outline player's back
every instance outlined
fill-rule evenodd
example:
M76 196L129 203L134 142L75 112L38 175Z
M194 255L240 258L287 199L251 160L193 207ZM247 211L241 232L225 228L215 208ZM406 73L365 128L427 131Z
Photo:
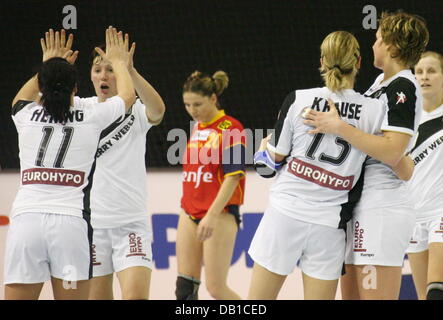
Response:
M345 89L338 93L334 93L325 87L297 91L292 93L285 106L280 113L275 135L275 147L270 146L277 154L288 155L287 162L280 172L271 190L271 197L278 197L279 206L286 212L292 212L297 216L301 215L305 221L328 225L337 226L339 216L331 214L331 210L340 211L341 207L350 201L349 193L357 184L366 155L338 136L320 133L311 135L307 132L313 128L304 124L302 114L306 107L319 111L329 111L328 98L333 101L342 119L357 128L368 133L373 134L379 131L385 111L383 103L374 99L367 98L351 89ZM312 208L316 208L315 213L311 212Z
M35 102L21 101L12 110L13 117L19 136L20 163L21 169L21 186L14 202L12 215L27 212L36 212L55 213L82 216L85 211L89 211L89 193L92 182L95 160L95 155L101 130L112 121L124 114L124 101L119 97L109 103L92 107L85 106L75 97L73 107L68 111L66 123L57 122L48 114L42 106Z

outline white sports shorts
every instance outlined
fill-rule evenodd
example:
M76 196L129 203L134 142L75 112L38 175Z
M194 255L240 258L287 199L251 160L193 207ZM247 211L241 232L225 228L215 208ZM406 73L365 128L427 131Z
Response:
M427 221L416 223L413 234L408 247L407 253L416 253L428 250L429 244L432 243L443 243L443 214L442 216L431 219Z
M47 281L52 277L69 281L89 280L92 274L90 249L91 245L88 239L88 226L86 220L80 217L58 214L36 213L24 213L13 217L10 224L7 236L6 245L4 275L4 284L11 284L15 283L24 284L41 283Z
M327 280L334 280L340 277L344 262L345 244L345 234L344 230L305 222L292 218L281 213L276 209L268 206L258 227L248 252L253 260L261 266L274 273L282 275L288 275L293 272L294 268L298 265L305 274L316 279Z
M115 272L119 272L130 267L143 266L152 269L153 265L152 258L152 250L151 246L152 240L152 229L146 218L145 220L133 222L117 228L94 229L93 240L93 253L92 257L93 261L93 276L97 277L111 274Z
M404 265L403 264L405 253L412 235L415 222L415 216L414 212L410 206L394 206L396 207L375 208L363 210L356 210L352 219L348 222L347 231L346 264L357 265L400 266Z

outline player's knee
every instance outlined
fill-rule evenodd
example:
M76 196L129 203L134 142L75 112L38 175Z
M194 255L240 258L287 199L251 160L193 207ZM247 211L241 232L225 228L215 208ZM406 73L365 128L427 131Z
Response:
M176 292L175 290L177 300L198 300L198 291L200 283L200 281L196 279L194 279L190 277L180 275L177 277L176 286Z
M146 290L144 291L139 290L135 290L133 291L124 291L122 294L122 299L125 300L148 300L149 298L149 294Z
M212 283L209 281L206 286L207 290L212 297L217 300L222 300L223 294L224 291L226 286L222 284L216 283Z
M428 285L427 290L427 294L426 299L429 300L443 300L443 282L433 282L429 284Z

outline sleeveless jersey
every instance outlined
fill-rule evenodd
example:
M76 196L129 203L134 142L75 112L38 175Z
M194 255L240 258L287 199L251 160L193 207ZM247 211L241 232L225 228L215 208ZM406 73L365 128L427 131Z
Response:
M97 163L94 175L94 182L91 193L91 206L92 212L91 223L94 228L113 228L147 218L147 184L145 160L146 144L146 134L152 126L148 121L145 112L145 107L138 98L135 103L123 118L115 121L102 132L96 155ZM92 97L81 99L86 104L97 105L98 97Z
M302 113L306 107L319 111L325 111L329 110L327 99L333 99L342 119L351 125L361 130L371 134L379 131L385 111L384 105L379 101L365 97L351 89L343 90L339 93L333 93L327 87L302 90L298 90L289 94L284 102L275 127L275 141L268 142L268 148L278 154L287 156L286 163L279 172L270 192L270 205L277 208L282 213L299 220L315 224L330 226L336 228L343 228L351 216L353 206L359 198L363 181L359 180L366 155L338 136L330 134L308 134L307 131L313 128L303 123Z
M197 122L193 128L183 159L183 195L181 201L181 205L185 212L197 219L203 218L216 197L225 177L232 175L241 174L242 176L236 189L226 206L238 206L242 204L244 199L245 177L245 147L246 139L243 126L238 120L225 114L221 109L213 120L206 124Z
M66 124L56 123L43 107L35 102L19 101L12 109L12 117L18 131L21 178L21 183L12 208L12 216L22 213L46 213L63 214L89 218L90 212L90 193L95 165L95 155L101 131L117 119L121 118L125 113L125 102L117 96L103 103L93 105L83 103L78 97L74 97L74 103L69 112L69 118Z
M398 132L407 134L412 137L406 151L410 151L414 145L418 128L422 113L422 98L419 86L414 76L410 70L403 70L381 84L384 74L379 75L372 86L368 89L365 95L370 97L379 99L387 105L387 112L381 130ZM389 166L375 159L369 157L366 163L365 174L365 183L363 192L362 201L359 205L365 208L402 205L409 202L406 189L406 183L398 178ZM397 190L388 196L380 190Z

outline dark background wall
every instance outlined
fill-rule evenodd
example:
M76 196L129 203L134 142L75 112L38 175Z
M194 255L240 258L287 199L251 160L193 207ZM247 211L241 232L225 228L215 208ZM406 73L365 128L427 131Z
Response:
M3 169L19 167L18 158L17 135L9 113L11 101L20 87L30 77L41 59L40 39L49 28L60 29L65 16L62 12L64 5L74 5L77 10L77 29L71 31L75 36L74 47L81 52L77 64L80 70L81 80L79 96L89 96L94 94L89 77L89 58L93 47L104 40L104 30L110 24L130 34L131 40L137 42L135 66L159 92L165 100L167 111L163 123L148 133L148 151L147 162L150 167L169 167L166 157L167 149L173 142L166 142L167 132L175 127L189 131L189 119L181 100L181 86L188 75L196 69L210 73L220 69L229 73L231 83L223 97L224 106L228 113L241 120L246 128L272 128L283 98L291 90L322 85L318 71L320 43L327 34L336 30L346 30L352 32L360 42L363 60L362 68L356 86L357 91L363 91L372 83L379 71L372 66L372 46L375 36L375 30L367 30L361 25L365 15L362 11L365 5L374 5L379 15L383 10L401 10L421 15L427 20L431 36L428 49L443 52L442 22L443 0L364 1L344 0L329 1L285 0L201 0L67 1L1 1L0 6L1 54L0 75L0 164Z

